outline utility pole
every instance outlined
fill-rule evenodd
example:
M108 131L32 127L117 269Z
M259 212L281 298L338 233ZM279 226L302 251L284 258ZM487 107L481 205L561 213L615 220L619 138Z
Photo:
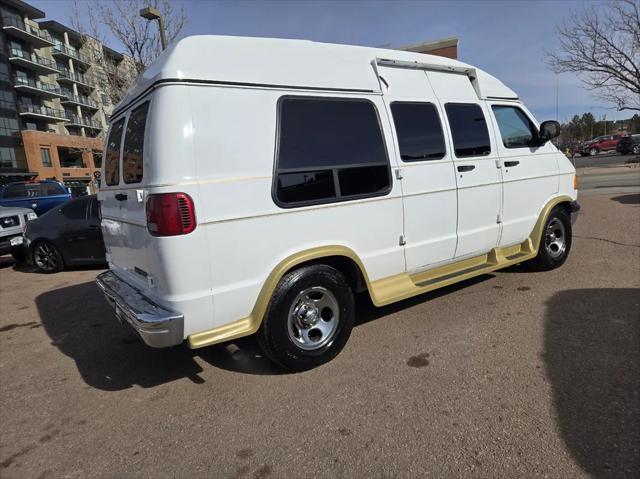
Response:
M159 10L153 7L147 7L142 9L141 9L139 13L141 17L145 18L149 21L153 20L157 20L158 22L160 36L162 49L163 50L167 48L167 43L164 29L164 25L162 17Z

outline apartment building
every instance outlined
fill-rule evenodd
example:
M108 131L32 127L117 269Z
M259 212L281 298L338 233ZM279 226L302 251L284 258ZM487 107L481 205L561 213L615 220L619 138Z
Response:
M115 76L128 74L133 67L132 60L102 45L98 41L55 21L43 20L46 13L20 0L0 0L1 27L0 38L0 183L20 179L43 179L54 178L64 182L76 195L94 191L95 172L99 169L104 136L109 115L114 107L108 91L109 79Z

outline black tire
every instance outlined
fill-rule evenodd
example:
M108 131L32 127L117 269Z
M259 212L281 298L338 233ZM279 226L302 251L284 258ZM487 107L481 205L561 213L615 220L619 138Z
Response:
M535 271L548 271L560 267L566 260L569 254L572 243L572 226L569 213L562 206L556 206L551 212L548 217L544 227L538 248L537 256L533 259L526 263L526 266ZM561 231L564 242L564 248L560 251L561 248L553 247L552 240L560 237L557 232ZM552 235L547 232L553 232Z
M276 287L257 335L258 342L267 357L284 368L293 371L304 371L330 361L342 350L350 335L354 320L354 300L353 293L342 273L327 265L317 264L299 268L286 274ZM307 321L309 316L313 316L309 321L322 322L324 328L328 323L332 329L330 334L317 336L319 329L312 325L301 329L296 321ZM316 301L320 304L330 299L335 308L324 307L320 312L316 306L312 315L306 305L311 301ZM303 330L307 337L310 342L313 334L318 338L318 349L305 349L301 345L304 341ZM316 347L312 341L306 348ZM333 320L337 321L335 325L330 324ZM318 299L308 299L309 295ZM300 315L301 307L304 320ZM326 309L331 312L325 315Z
M48 274L62 271L64 268L64 262L62 256L56 246L48 241L40 241L33 245L32 254L33 264L40 272Z
M640 154L640 145L634 145L632 149L632 153L637 155Z
M599 149L594 147L589 149L589 154L590 156L594 156L598 155L599 151Z

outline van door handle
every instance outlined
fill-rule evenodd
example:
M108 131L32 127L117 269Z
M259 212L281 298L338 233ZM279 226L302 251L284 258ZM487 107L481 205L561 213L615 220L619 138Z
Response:
M520 162L518 161L505 161L504 166L507 167L514 167L518 165L519 165Z
M115 195L115 199L119 201L123 201L127 200L128 195L123 193L119 193Z
M465 172L472 171L474 168L475 170L475 165L462 165L457 167L457 171L460 172Z

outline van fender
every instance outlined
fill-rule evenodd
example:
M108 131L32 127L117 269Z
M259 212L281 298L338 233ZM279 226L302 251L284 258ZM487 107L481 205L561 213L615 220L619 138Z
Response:
M325 257L343 256L355 262L360 271L370 292L370 282L363 264L358 255L348 247L340 245L330 245L317 247L295 253L289 256L277 264L265 281L250 315L246 317L219 327L190 335L187 339L189 348L194 349L235 339L253 334L257 332L265 315L272 296L279 282L286 273L301 264Z

